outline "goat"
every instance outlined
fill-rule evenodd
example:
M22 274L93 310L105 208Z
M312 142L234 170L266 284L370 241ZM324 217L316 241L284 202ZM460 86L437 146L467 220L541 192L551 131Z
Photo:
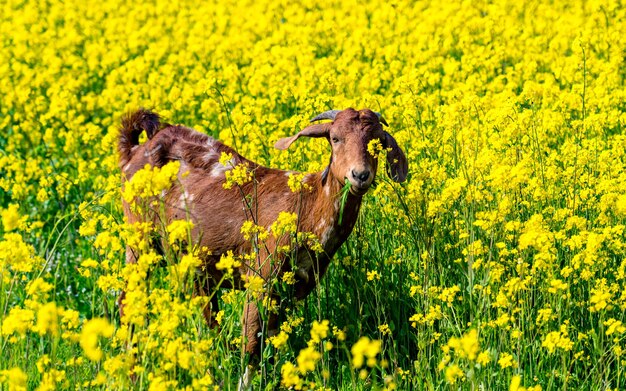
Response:
M332 149L329 165L322 172L304 175L303 182L311 189L293 193L288 186L288 178L293 172L264 167L246 159L224 144L206 135L184 126L161 123L158 114L142 109L123 117L118 147L123 181L129 181L136 172L147 164L156 168L174 160L180 161L178 180L162 197L165 207L165 218L167 222L189 217L194 224L192 236L200 246L206 246L211 252L203 258L205 279L201 282L200 292L207 294L221 279L224 273L215 267L221 255L231 251L236 254L246 254L252 252L252 243L244 238L240 230L244 222L250 219L250 210L242 206L242 196L253 196L256 205L254 218L257 225L268 227L275 221L282 210L299 214L298 232L311 232L319 238L324 252L314 253L304 244L294 250L295 259L264 262L279 243L270 238L255 261L244 264L233 274L234 288L241 288L243 275L258 275L266 280L291 270L296 265L294 291L295 299L303 299L309 294L326 271L332 257L351 232L357 219L362 199L374 180L379 160L367 151L370 140L378 140L387 150L387 173L393 181L402 182L407 178L408 165L405 156L394 138L381 127L388 124L379 114L367 109L358 111L350 108L341 111L331 110L315 117L310 121L333 120L329 122L311 124L296 134L276 141L275 147L284 150L300 137L327 138ZM262 323L256 303L251 300L246 304L242 324L246 352L259 358ZM247 164L255 179L237 188L224 189L225 172L238 164ZM347 181L349 192L340 218L339 194ZM203 310L208 323L212 322L211 311L217 310L216 294L215 299ZM134 214L124 200L124 213L129 222L139 221L141 217ZM267 328L270 334L277 329L277 317L271 314ZM225 166L218 162L222 153L232 154L230 165ZM127 262L136 262L136 256L132 248L127 248ZM139 136L145 130L149 140L139 146ZM123 313L124 297L123 293L120 298L120 312Z

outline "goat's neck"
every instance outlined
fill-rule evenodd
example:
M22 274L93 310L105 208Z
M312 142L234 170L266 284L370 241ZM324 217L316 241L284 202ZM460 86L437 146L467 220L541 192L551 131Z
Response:
M348 192L348 194L342 210L341 211L342 197L342 186L338 179L329 172L326 179L322 185L321 173L316 175L316 179L320 185L313 194L314 199L312 203L312 208L314 227L314 233L318 236L321 241L325 251L329 257L332 257L337 250L350 234L356 222L361 205L362 197L356 196Z

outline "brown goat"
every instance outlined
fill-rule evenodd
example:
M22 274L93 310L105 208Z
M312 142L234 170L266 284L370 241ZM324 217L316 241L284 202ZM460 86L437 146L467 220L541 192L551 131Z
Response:
M210 254L203 259L204 264L197 277L200 292L209 293L221 279L223 272L214 266L228 250L239 256L253 251L251 240L245 240L240 230L245 221L253 219L258 226L269 227L283 210L298 214L298 232L313 232L319 239L324 251L316 254L303 244L294 250L295 259L276 259L266 262L277 246L271 237L261 249L256 261L243 265L234 275L235 288L241 288L242 275L258 275L267 281L295 268L295 297L300 300L308 295L325 272L332 257L351 232L356 221L363 197L375 178L378 162L368 151L368 142L378 139L387 150L388 174L395 182L405 181L408 168L405 156L392 136L382 129L381 122L387 125L380 115L367 109L363 110L346 109L342 111L328 111L314 118L311 122L328 119L333 122L312 124L293 136L281 139L274 146L279 149L286 149L299 137L325 137L332 147L330 163L323 172L305 175L303 181L310 189L295 193L289 190L288 181L291 172L263 167L244 158L231 148L208 136L186 127L161 123L157 114L142 109L123 118L119 142L120 164L124 181L130 180L136 172L147 164L158 167L174 160L180 161L178 180L162 197L165 206L166 222L190 217L194 224L192 236L198 245L208 247ZM252 300L246 305L243 321L246 351L258 358L262 323L256 303ZM233 167L220 164L219 159L223 152L232 154L231 166L245 163L253 174L254 180L239 187L224 190L225 172ZM350 190L340 220L340 193L346 181L350 184ZM124 213L130 223L138 221L142 218L132 213L128 204L124 201ZM206 320L211 323L211 310L217 310L217 300L205 309ZM271 332L277 328L277 318L271 315L266 329ZM127 262L136 262L135 251L127 248ZM246 207L241 196L251 197L255 208ZM149 141L139 146L139 136L145 130ZM123 294L120 301L120 311L123 311Z

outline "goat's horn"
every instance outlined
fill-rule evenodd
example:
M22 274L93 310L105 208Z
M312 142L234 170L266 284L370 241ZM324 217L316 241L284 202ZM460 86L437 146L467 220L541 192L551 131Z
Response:
M312 119L311 118L310 122L314 122L316 121L325 119L334 120L336 116L341 110L330 110L325 112L318 115Z
M379 112L374 112L378 118L380 122L386 126L389 126L385 119L382 116Z

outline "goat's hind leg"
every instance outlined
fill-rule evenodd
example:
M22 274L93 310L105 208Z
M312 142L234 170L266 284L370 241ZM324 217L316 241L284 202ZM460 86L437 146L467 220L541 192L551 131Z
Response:
M248 390L251 385L251 381L255 373L259 368L261 361L262 350L264 346L265 336L263 335L272 336L278 333L278 315L270 309L266 309L268 314L267 321L264 321L259 310L257 302L262 303L266 301L262 297L256 300L248 301L245 305L242 322L242 334L245 351L249 356L249 362L239 381L238 390Z

